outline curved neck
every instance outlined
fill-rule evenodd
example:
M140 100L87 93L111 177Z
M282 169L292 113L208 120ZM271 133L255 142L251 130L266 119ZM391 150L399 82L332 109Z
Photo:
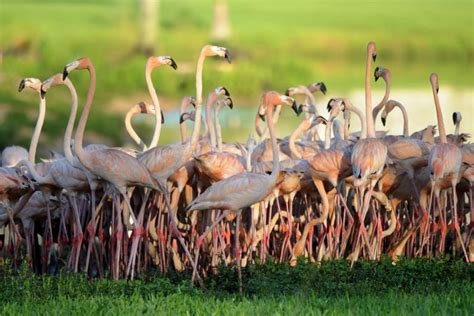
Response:
M29 155L28 157L30 162L34 164L35 162L36 152L39 139L44 121L45 117L46 107L46 102L45 98L40 97L39 110L39 112L33 134L30 144L29 151Z
M147 64L145 72L146 83L155 108L155 127L152 139L149 148L153 148L157 146L160 137L161 127L161 109L159 101L151 78L151 74L153 69Z
M272 145L272 150L273 160L272 171L270 176L272 180L272 182L275 182L278 176L280 170L279 161L279 149L277 143L276 137L273 126L274 125L273 120L273 109L269 108L271 109L267 109L267 123Z
M316 106L316 100L314 96L309 89L305 86L301 86L301 88L303 92L306 97L306 100L309 100L312 105L314 106L315 110L315 114L318 115L319 115L315 106Z
M441 143L447 143L447 140L445 128L443 118L442 112L439 100L438 94L434 86L432 84L432 89L435 103L437 118L438 125Z
M365 83L365 92L366 114L366 122L368 137L371 138L375 138L374 116L373 118L372 114L372 109L371 88L370 81L372 57L370 54L367 54L366 72Z
M309 119L304 119L298 126L291 134L289 140L289 146L292 157L292 159L302 159L302 155L301 154L296 146L295 142L301 133L305 131L310 127L311 123Z
M395 106L399 107L402 113L403 117L403 133L404 137L409 137L408 117L405 107L401 104L400 103L396 103Z
M214 123L216 131L216 140L217 148L218 152L222 152L222 141L221 126L219 120L219 114L222 107L223 106L217 105L215 109L214 116Z
M348 117L349 118L344 118L344 128L343 126L344 131L343 134L343 138L346 140L348 140L350 136L349 132L350 122L350 118Z
M48 183L48 177L46 176L41 176L36 170L34 166L30 161L26 160L21 160L17 165L17 167L24 166L26 167L29 173L37 183L41 184Z
M195 117L195 121L191 138L191 142L190 142L193 153L194 152L198 142L201 122L202 102L202 78L203 66L206 56L203 48L200 54L197 65L196 74L196 100Z
M64 149L63 147L65 157L72 166L73 162L73 156L71 148L71 143L72 133L77 113L78 103L78 98L76 90L69 78L64 79L64 83L68 88L71 95L72 102L71 103L71 110L66 129L64 136Z
M331 119L327 122L325 130L325 140L324 147L325 149L329 149L330 148L331 140L331 131L333 120Z
M96 85L96 73L93 64L89 62L88 67L89 72L90 76L90 82L85 104L76 130L75 137L75 152L81 162L85 161L86 157L85 158L86 153L83 149L83 138L87 121L92 103L94 97Z
M373 124L373 121L366 120L361 110L353 106L349 107L346 106L346 109L356 114L359 118L361 122L361 132L360 139L364 139L368 137L371 137L369 133L368 135L368 126L371 121ZM371 138L375 138L375 133L374 136Z
M341 125L340 121L339 121L336 119L332 122L333 130L334 137L336 141L340 141L343 140L343 128Z
M142 150L142 151L146 151L148 149L146 145L140 137L133 128L131 121L132 117L137 114L141 112L138 108L137 110L138 105L135 105L133 108L128 111L125 117L125 125L127 132L129 135L134 141Z
M208 127L209 133L209 138L211 145L211 146L214 150L216 147L216 128L212 122L211 111L212 104L214 103L213 97L212 97L210 93L206 101L206 122Z
M391 79L389 74L386 79L384 78L385 83L386 85L385 94L382 100L372 111L373 120L374 124L379 112L380 112L386 103L389 97L390 91Z

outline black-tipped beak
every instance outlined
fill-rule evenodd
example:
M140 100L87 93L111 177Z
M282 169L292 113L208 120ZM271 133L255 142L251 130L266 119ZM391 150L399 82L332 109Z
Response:
M437 87L436 90L437 93L439 93L439 87Z
M261 113L258 114L261 120L265 122L266 118L264 114L259 114Z
M382 115L381 119L383 126L386 126L386 117L383 117Z
M26 80L22 79L19 84L18 88L18 92L21 92L25 87L25 81Z
M186 113L182 113L184 114L181 114L179 121L180 125L181 124L185 121L184 117Z
M298 113L297 114L298 116L302 113L303 109L303 104L300 104L298 107Z
M372 57L374 63L376 60L377 54L373 54Z
M286 96L290 96L290 89L288 89L286 90L284 95Z
M452 116L453 124L456 124L457 120L457 117L456 112L453 112Z
M324 82L321 82L320 84L321 88L320 88L322 93L325 95L326 95L327 91L326 84L325 86Z
M46 91L44 91L42 86L41 85L40 91L40 95L41 99L44 99L46 94Z
M164 124L165 123L165 119L164 114L162 110L160 110L161 116L161 124Z
M63 78L61 79L65 80L67 77L69 73L68 72L67 67L64 67L63 72Z
M332 109L331 103L335 100L332 98L328 101L327 107L326 107L328 112L330 112Z
M194 109L196 106L196 100L193 96L192 98L191 96L190 103L193 107Z
M229 50L227 49L225 50L225 54L224 56L227 60L230 65L232 61L231 59L231 55Z
M174 58L169 58L171 62L170 66L174 69L177 70L178 66L174 60L172 59Z
M222 91L223 89L224 91L225 96L230 96L230 94L228 90L224 87L222 87Z
M233 100L229 97L227 97L225 101L229 108L232 109L233 109Z
M295 101L293 100L292 106L291 107L297 115L298 116L299 114L298 107Z
M328 120L325 118L321 116L318 116L317 118L322 124L326 125L328 124Z

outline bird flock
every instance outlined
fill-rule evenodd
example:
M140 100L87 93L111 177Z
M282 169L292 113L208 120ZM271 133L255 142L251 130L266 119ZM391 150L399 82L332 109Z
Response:
M55 273L60 269L87 274L92 277L131 278L142 272L192 271L192 279L199 281L222 265L236 267L239 274L242 266L264 263L269 260L297 265L299 257L314 262L343 258L353 262L359 259L379 260L383 255L391 258L450 255L474 262L473 210L474 146L467 142L469 135L460 132L461 113L453 113L455 133L447 135L438 94L439 88L438 75L429 75L440 137L435 137L436 125L409 134L407 111L400 102L390 99L391 71L383 67L372 68L377 56L375 42L367 45L367 59L365 73L365 111L360 110L346 97L332 97L327 105L328 116L317 102L314 94L328 92L323 81L289 88L283 93L269 91L262 94L255 116L255 136L250 136L246 143L224 143L218 113L234 106L229 91L223 87L212 89L204 100L202 77L206 58L216 56L232 62L228 48L206 45L200 52L196 72L196 96L184 96L181 103L179 123L181 142L159 145L161 127L165 122L151 76L154 69L166 65L177 70L177 63L169 56L150 57L146 62L145 77L152 103L139 102L125 116L125 128L140 149L91 144L84 146L83 139L96 87L96 73L92 61L86 57L67 64L62 71L44 81L34 78L24 78L20 83L18 91L35 90L39 97L39 114L29 150L14 145L3 149L0 173L0 250L3 259L9 258L13 267L25 259L36 273ZM53 152L50 158L36 162L36 150L46 111L46 98L52 87L67 86L71 97L70 117L64 134L63 153ZM403 113L403 135L389 135L384 131L375 131L375 121L380 111L383 125L396 107ZM145 143L132 127L132 117L141 113L155 116L155 128L150 145ZM89 72L89 86L79 122L72 136L78 110L78 96L73 83L76 71ZM291 134L281 139L276 137L279 115L289 107L302 119ZM386 89L383 99L373 108L371 92L372 80L384 79ZM350 131L351 115L355 115L361 122L361 131ZM295 98L305 99L298 107ZM190 137L186 128L192 124Z

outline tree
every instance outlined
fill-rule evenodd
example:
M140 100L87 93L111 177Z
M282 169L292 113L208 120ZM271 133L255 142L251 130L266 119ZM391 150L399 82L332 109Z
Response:
M231 32L229 20L228 9L228 5L227 0L214 0L214 16L212 29L211 34L212 38L219 40L227 40L229 37Z

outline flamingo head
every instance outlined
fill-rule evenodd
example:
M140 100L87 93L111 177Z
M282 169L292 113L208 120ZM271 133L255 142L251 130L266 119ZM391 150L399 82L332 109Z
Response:
M22 92L25 88L29 88L34 90L40 93L41 89L41 85L42 83L39 79L35 78L25 78L21 80L18 87L18 92Z
M319 91L321 91L325 96L327 92L326 84L325 86L324 82L318 82L308 85L308 87L309 91L312 93Z
M460 112L453 112L452 117L453 121L453 125L454 123L455 125L461 122L462 118L462 116Z
M182 113L180 117L179 124L183 123L187 120L195 121L195 111L193 110L191 111Z
M89 68L89 67L91 63L90 59L87 57L83 57L69 63L64 67L63 72L63 80L65 80L70 73L75 70L80 70Z
M42 97L43 99L49 89L50 88L64 83L64 81L61 73L57 73L59 74L54 75L43 82L41 86L40 91Z
M231 61L231 56L230 52L227 48L223 47L210 45L206 45L203 49L206 56L217 56L225 58L228 62L230 65Z
M158 67L162 65L168 65L174 69L176 70L178 67L176 63L172 57L168 56L152 56L148 58L147 65L147 69L148 67L151 69Z

